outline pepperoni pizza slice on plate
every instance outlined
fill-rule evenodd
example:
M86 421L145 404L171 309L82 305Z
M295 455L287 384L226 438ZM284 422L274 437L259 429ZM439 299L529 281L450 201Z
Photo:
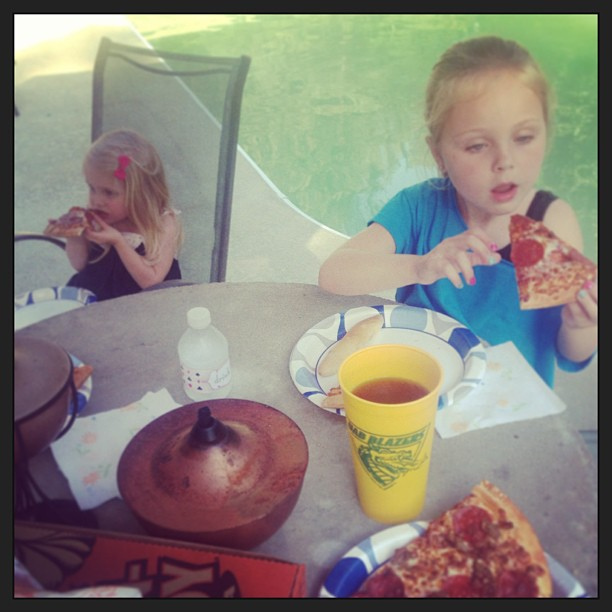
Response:
M502 491L487 481L482 481L463 499L429 523L423 533L395 551L390 558L369 575L352 597L467 597L474 598L515 597L550 597L552 593L552 579L546 556L535 532L525 515Z

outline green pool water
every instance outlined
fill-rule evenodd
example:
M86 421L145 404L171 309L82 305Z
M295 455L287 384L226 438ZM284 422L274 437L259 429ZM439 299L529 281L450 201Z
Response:
M352 236L401 188L435 175L436 170L424 142L425 134L422 117L424 88L432 66L443 51L458 40L478 35L493 34L517 40L529 49L548 74L557 94L556 128L552 148L543 169L540 184L571 203L578 215L585 238L585 254L597 261L597 15L517 15L128 15L135 27L148 42L159 49L215 55L250 55L252 62L244 93L239 141L243 149L294 205L318 222Z

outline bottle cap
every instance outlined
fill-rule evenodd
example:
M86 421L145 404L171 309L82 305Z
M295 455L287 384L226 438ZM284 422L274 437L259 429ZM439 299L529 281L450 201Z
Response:
M187 312L187 321L189 326L195 329L205 329L210 325L211 321L211 317L210 312L207 308L203 307L194 307Z

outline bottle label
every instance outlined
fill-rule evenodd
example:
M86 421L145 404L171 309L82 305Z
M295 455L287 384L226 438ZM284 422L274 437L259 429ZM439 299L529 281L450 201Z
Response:
M181 363L182 375L185 389L197 393L207 394L226 386L231 382L231 372L229 359L221 367L215 370L206 370L190 368Z

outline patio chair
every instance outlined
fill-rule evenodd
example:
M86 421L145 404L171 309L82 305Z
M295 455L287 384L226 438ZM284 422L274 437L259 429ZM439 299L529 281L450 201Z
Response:
M91 137L92 141L104 132L120 128L137 130L155 145L163 161L173 203L180 210L184 228L184 241L179 258L184 282L221 282L225 281L237 146L243 89L250 64L249 56L225 57L194 55L154 50L148 47L121 44L104 37L100 42L94 66ZM15 233L15 242L26 240L45 240L64 248L63 241L34 232Z
M104 132L119 128L129 128L140 132L155 145L163 160L173 202L182 213L185 237L180 259L183 278L198 282L221 282L225 280L237 146L243 89L250 64L250 57L215 57L157 51L143 46L130 46L102 38L94 66L93 87L92 141Z

